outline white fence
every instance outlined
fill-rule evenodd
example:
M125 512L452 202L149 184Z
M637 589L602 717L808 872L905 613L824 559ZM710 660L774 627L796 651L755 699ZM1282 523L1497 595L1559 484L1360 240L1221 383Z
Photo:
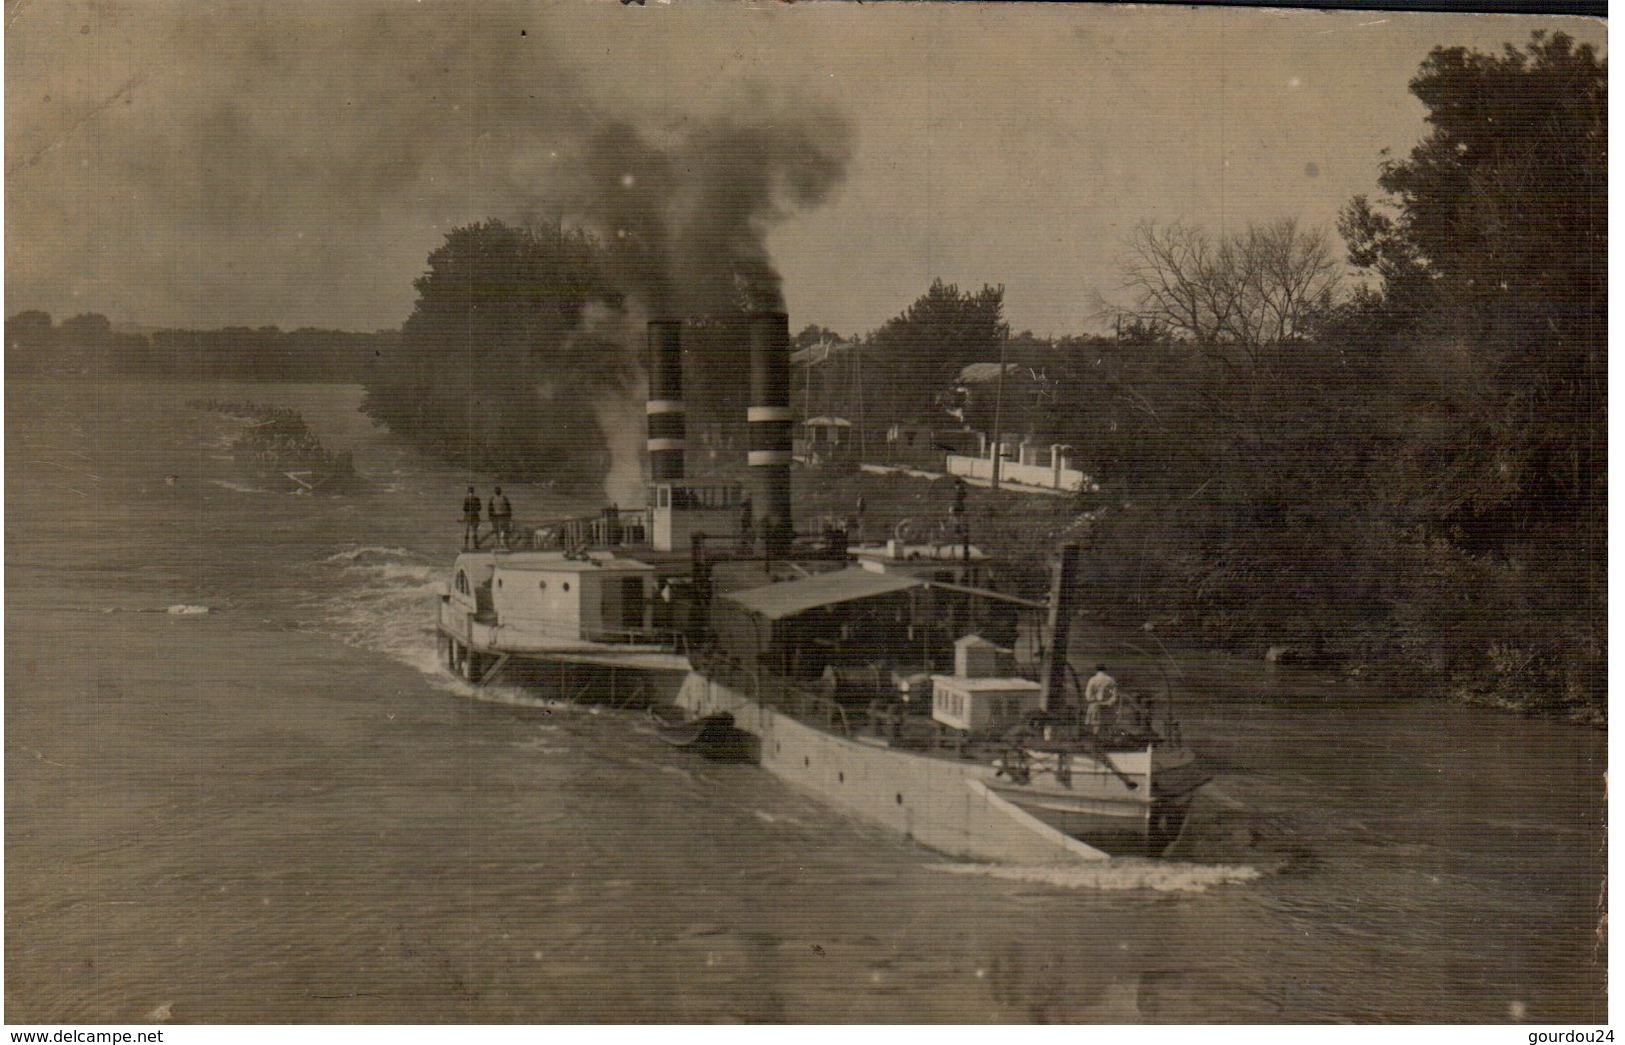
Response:
M1079 470L1069 467L1070 461L1065 456L1056 454L1049 465L1019 463L1007 460L1000 463L999 478L1001 482L1031 487L1064 491L1076 491L1089 481L1089 477ZM992 482L994 462L990 457L977 457L949 454L946 459L946 470L951 475Z

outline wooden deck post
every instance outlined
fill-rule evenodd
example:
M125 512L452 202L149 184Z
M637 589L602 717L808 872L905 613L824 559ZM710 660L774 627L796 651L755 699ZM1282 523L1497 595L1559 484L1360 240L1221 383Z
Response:
M1062 545L1059 563L1053 576L1047 627L1047 655L1044 662L1040 707L1047 713L1056 713L1064 708L1069 637L1075 604L1080 548L1075 542Z

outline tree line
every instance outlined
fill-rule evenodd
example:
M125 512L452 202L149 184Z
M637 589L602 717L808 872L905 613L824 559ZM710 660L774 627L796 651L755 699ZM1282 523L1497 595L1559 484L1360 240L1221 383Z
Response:
M1119 295L1100 304L1111 334L1050 339L1011 334L1002 318L1002 287L967 293L940 282L894 320L847 347L844 378L819 387L819 412L837 412L878 429L897 422L990 428L1064 445L1103 488L1079 502L1095 516L1090 599L1106 616L1253 653L1276 646L1306 660L1389 673L1392 684L1508 707L1557 709L1600 719L1606 694L1606 68L1591 49L1558 34L1492 54L1445 47L1431 53L1409 86L1428 111L1429 134L1404 157L1386 160L1375 193L1348 201L1334 237L1286 218L1220 234L1186 223L1138 225L1124 244ZM963 365L1002 359L1014 365L1002 387L952 387Z
M87 312L56 322L48 312L29 310L10 315L5 322L5 370L9 375L98 373L134 377L322 382L359 382L376 364L383 350L399 336L393 331L365 333L309 328L285 331L273 326L254 328L236 326L213 330L164 329L142 333L116 330L105 315Z

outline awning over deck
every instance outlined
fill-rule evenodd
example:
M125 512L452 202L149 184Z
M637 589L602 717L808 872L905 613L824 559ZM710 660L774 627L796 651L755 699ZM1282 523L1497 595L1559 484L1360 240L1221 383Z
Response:
M813 609L924 586L923 582L915 578L893 574L881 574L854 568L732 593L722 597L750 612L770 620L781 620Z

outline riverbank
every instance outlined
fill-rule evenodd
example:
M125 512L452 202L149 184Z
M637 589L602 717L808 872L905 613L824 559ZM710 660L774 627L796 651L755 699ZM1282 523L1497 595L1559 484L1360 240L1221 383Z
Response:
M1296 561L1290 574L1264 577L1196 553L1185 538L1191 524L1178 502L1108 493L1064 498L966 486L964 516L972 544L1013 565L1014 584L1037 596L1043 592L1046 556L1065 538L1083 544L1086 618L1118 630L1138 630L1172 647L1221 651L1240 658L1319 669L1363 680L1415 699L1432 699L1607 728L1606 690L1565 672L1556 657L1500 641L1467 650L1458 636L1444 631L1439 642L1427 643L1401 619L1382 616L1372 602L1393 593L1372 587L1348 561ZM953 539L954 479L798 467L795 476L800 523L857 521L860 540L884 540L902 530L919 539ZM1439 612L1469 594L1438 591ZM1601 660L1601 650L1593 656L1575 654L1568 661ZM1304 574L1313 578L1313 585L1293 586ZM1347 590L1339 591L1338 577L1350 578Z

